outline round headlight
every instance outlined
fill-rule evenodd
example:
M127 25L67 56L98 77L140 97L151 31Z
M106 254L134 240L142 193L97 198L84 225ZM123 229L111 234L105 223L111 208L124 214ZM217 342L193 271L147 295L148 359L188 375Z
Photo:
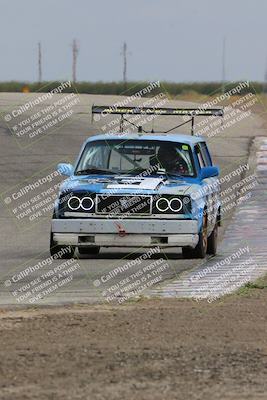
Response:
M169 201L165 198L162 198L158 199L156 203L156 207L160 212L164 212L168 210L169 206Z
M80 205L80 199L76 196L72 196L68 201L68 206L71 210L75 210L79 209Z
M182 201L178 198L174 198L170 200L170 207L171 211L175 212L179 212L182 209L183 205Z
M88 211L92 209L94 205L94 204L93 200L89 197L83 197L81 201L81 208L86 211Z

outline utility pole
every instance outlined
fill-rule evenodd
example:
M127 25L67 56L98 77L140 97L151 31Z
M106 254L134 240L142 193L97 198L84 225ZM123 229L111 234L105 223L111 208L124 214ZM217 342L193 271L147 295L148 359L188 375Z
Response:
M73 40L72 49L73 62L72 67L72 80L75 84L76 80L76 71L77 61L78 51L78 47L76 39Z
M225 61L226 55L226 39L224 36L223 41L222 58L222 92L224 95L225 91L226 75Z
M125 41L123 44L123 49L121 54L123 55L123 74L124 90L128 89L127 88L127 44Z
M42 55L41 42L38 42L38 79L39 85L42 81Z

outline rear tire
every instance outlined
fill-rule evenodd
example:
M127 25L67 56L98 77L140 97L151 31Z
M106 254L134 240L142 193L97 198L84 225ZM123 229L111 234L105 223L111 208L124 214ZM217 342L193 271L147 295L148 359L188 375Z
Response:
M195 258L199 258L203 259L206 257L207 251L208 242L207 233L207 217L206 212L203 218L202 228L199 234L199 240L197 246L193 249L189 247L183 247L182 250L183 257L186 259Z
M75 246L67 245L58 245L54 242L53 238L53 234L51 231L50 238L50 254L53 258L54 259L69 259L73 258L75 250Z

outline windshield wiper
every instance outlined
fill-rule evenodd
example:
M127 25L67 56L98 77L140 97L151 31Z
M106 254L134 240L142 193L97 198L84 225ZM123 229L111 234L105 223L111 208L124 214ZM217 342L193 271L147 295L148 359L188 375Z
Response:
M99 173L112 174L116 174L116 172L107 169L95 168L91 167L93 168L89 168L77 171L76 172L77 175L95 174Z

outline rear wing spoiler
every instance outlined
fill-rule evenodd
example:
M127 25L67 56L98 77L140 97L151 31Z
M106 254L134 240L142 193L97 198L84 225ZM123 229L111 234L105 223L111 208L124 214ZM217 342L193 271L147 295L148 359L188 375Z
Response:
M199 116L222 117L224 116L224 110L221 108L175 108L145 107L124 107L106 106L102 106L92 105L92 116L95 114L100 114L103 116L115 114L117 115L121 115L120 130L123 133L123 124L125 120L138 128L138 132L148 132L143 129L142 126L138 126L134 124L130 121L126 120L125 115L146 115L169 116L188 116L192 118L175 127L163 133L167 133L187 123L191 122L191 134L194 135L194 125L195 117ZM151 133L156 133L153 129Z

